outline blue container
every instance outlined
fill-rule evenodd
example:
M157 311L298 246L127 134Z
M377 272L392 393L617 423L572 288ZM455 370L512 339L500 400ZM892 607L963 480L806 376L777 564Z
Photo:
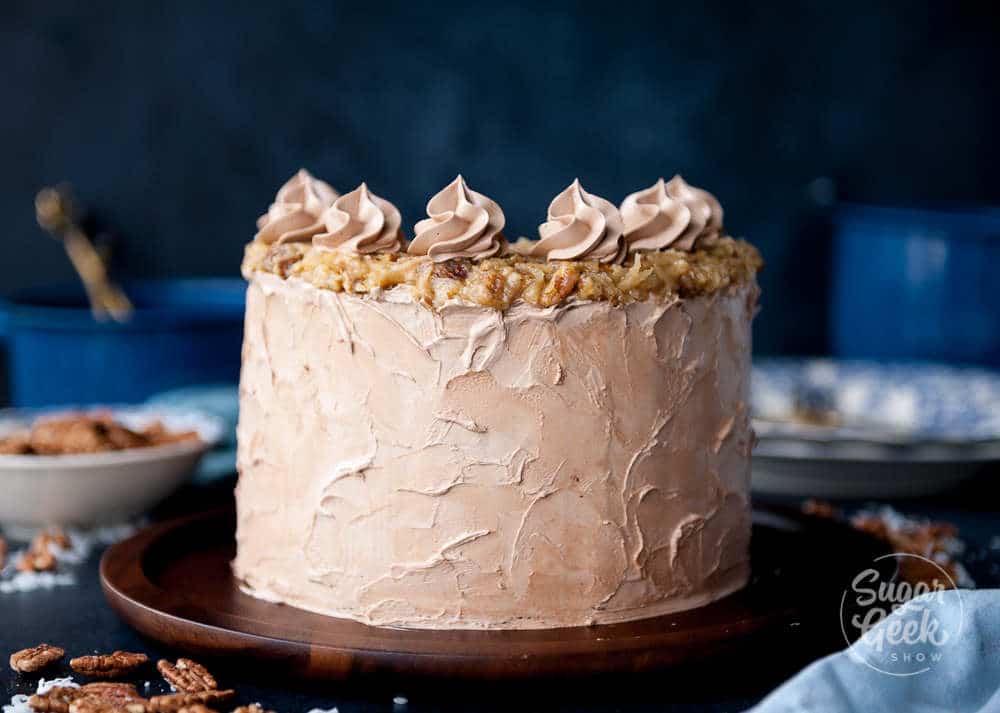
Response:
M831 312L833 353L844 358L915 359L1000 366L1000 278L996 275L1000 259L1000 211L990 209L972 210L936 210L843 205L834 214L834 267Z
M165 390L188 385L225 382L236 383L239 375L245 290L245 282L237 279L197 279L134 282L123 286L137 308L129 323L97 322L91 315L82 287L35 288L17 292L0 301L0 341L6 346L12 399L16 406L33 407L64 403L136 403Z

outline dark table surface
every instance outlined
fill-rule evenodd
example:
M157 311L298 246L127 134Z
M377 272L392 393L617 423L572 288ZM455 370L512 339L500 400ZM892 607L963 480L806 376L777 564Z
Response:
M304 684L268 676L266 670L242 671L238 663L215 662L212 667L222 685L238 689L238 704L257 702L279 713L305 713L313 708L338 709L340 713L419 713L435 711L516 711L520 713L578 711L643 713L647 711L742 711L755 703L802 665L767 665L774 652L762 651L753 666L730 660L723 664L708 663L692 669L655 674L507 684L463 684L453 681L425 681L381 678L350 683ZM119 620L104 600L98 580L99 550L76 570L77 585L22 593L0 594L0 697L5 704L14 694L34 692L37 678L16 675L5 665L8 653L44 641L67 648L67 656L120 649L146 652L152 660L178 654L139 636ZM1000 516L996 509L999 474L986 474L950 497L890 503L901 512L954 522L968 546L964 561L978 587L1000 587ZM156 519L222 505L231 498L232 479L209 486L188 486L152 515ZM167 690L152 666L136 679L141 691L151 696ZM70 673L66 667L46 673L49 678ZM405 697L406 703L393 702L397 696ZM844 503L848 510L862 503Z

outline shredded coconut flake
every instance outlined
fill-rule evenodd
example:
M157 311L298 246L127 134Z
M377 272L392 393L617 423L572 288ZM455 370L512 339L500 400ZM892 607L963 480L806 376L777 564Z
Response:
M70 542L70 548L61 548L50 542L49 549L59 565L56 572L21 572L16 570L16 563L24 553L25 548L12 553L6 565L0 572L0 594L19 593L65 586L74 586L77 581L75 575L68 570L81 564L89 558L96 548L117 542L133 534L139 526L145 524L145 520L137 520L136 522L85 529L71 528L66 531ZM38 532L25 528L10 527L5 529L5 534L11 539L24 542L31 541Z
M72 677L66 677L49 680L42 678L38 682L36 690L36 694L43 694L48 692L55 687L69 687L78 688L79 684L75 683ZM29 695L21 694L13 696L9 704L3 706L2 713L34 713L33 709L28 705Z
M12 697L12 698L9 704L3 706L3 713L33 713L33 709L28 704L29 696L20 694Z
M50 589L63 586L71 586L76 584L76 577L71 573L45 572L32 572L17 572L8 578L0 579L0 593L6 594L28 592L43 589Z
M79 688L80 686L74 681L72 677L66 677L49 680L42 678L38 681L36 692L38 694L45 694L57 687L64 687Z

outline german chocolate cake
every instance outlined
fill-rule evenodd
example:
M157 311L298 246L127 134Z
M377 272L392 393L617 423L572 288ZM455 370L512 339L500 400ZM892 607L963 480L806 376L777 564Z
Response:
M751 245L726 235L721 207L714 197L676 177L630 195L618 207L574 182L551 201L537 240L506 241L501 206L457 178L431 198L408 240L399 210L364 184L343 196L302 170L280 189L246 251L243 270L249 282L240 398L237 556L233 566L246 591L257 597L367 624L435 629L567 627L633 620L705 605L744 586L749 576L751 431L747 404L751 341L760 257Z

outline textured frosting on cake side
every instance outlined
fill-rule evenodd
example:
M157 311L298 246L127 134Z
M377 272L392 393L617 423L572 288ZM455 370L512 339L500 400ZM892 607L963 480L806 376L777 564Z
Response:
M528 628L573 626L644 618L704 604L744 586L749 575L750 453L753 443L747 403L751 323L758 291L752 279L701 296L622 303L568 299L548 308L518 302L503 310L458 301L431 309L417 301L407 285L359 294L318 288L302 279L250 272L241 394L236 574L254 595L369 624L437 628Z

